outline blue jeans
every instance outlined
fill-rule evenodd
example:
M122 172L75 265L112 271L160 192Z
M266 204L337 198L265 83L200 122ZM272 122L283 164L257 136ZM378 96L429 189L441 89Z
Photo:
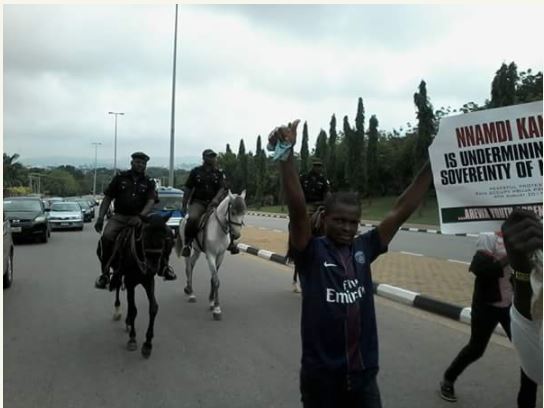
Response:
M301 399L304 408L382 408L379 390L376 379L378 368L373 369L368 369L358 373L347 375L343 374L341 375L329 373L308 373L301 369L300 378L300 383Z

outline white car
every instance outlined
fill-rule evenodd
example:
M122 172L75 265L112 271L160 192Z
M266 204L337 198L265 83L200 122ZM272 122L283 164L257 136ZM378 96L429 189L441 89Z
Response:
M83 215L81 207L77 202L66 202L56 202L52 203L49 213L49 222L51 229L74 229L83 230L84 224Z

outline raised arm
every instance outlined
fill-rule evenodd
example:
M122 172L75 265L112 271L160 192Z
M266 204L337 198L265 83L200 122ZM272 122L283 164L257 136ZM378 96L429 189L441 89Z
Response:
M290 225L290 238L291 244L296 250L301 251L305 249L311 238L311 232L310 221L306 209L306 204L298 173L294 162L292 150L286 161L280 161L279 169L289 213ZM287 138L296 141L296 130L299 122L298 120L286 127L276 128L277 136L282 139Z
M399 196L391 210L377 228L381 241L383 245L388 245L400 227L420 205L426 193L432 182L432 173L429 161L427 161L420 170L408 188Z

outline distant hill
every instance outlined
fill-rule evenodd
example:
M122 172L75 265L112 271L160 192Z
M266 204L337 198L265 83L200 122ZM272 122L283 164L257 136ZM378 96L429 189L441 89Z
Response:
M94 162L88 158L74 157L48 156L42 157L22 157L17 161L25 166L40 167L53 167L65 165L70 165L75 167L94 168ZM181 157L175 158L174 165L175 169L182 169L189 170L196 166L201 164L201 159L197 157ZM158 158L152 158L149 166L169 168L169 158L156 157ZM97 160L97 167L113 168L113 164L111 159L107 160ZM118 158L119 166L125 167L125 159L120 163Z

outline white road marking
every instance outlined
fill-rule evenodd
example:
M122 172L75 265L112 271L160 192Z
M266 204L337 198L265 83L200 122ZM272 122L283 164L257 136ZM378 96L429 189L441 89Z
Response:
M264 227L258 227L259 230L268 230L268 228Z
M280 233L284 232L284 231L276 229L271 230L274 232Z
M415 253L404 251L399 251L402 253L407 255L420 256L420 257L425 255L421 254Z
M470 265L470 263L468 262L462 261L451 259L447 259L447 261L455 263L458 263L466 265Z

